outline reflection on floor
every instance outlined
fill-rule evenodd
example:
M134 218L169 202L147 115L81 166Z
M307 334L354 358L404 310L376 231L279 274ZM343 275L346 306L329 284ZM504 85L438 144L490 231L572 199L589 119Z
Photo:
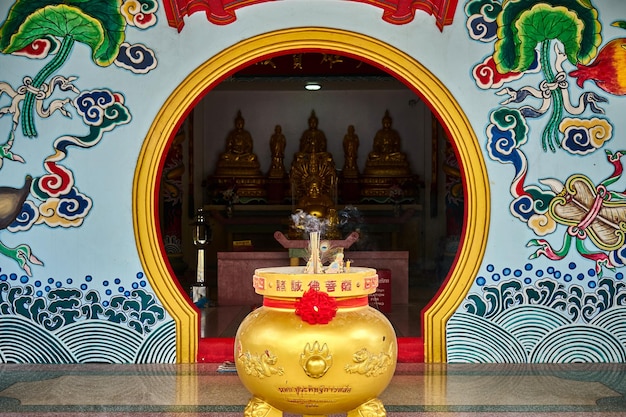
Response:
M72 417L85 416L144 417L148 416L173 417L205 416L226 417L241 416L250 396L234 372L220 373L216 364L172 365L147 365L93 364L71 365L24 365L0 364L0 414L4 417ZM626 416L626 364L515 365L507 364L399 364L390 385L379 396L390 417L420 416L425 417L509 417L538 416L545 417Z

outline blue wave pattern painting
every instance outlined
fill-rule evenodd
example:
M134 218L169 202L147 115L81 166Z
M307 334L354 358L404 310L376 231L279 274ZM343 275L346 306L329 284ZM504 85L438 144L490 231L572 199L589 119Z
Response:
M609 278L600 279L590 293L578 285L566 285L551 278L537 280L531 287L518 280L510 280L495 286L484 286L481 294L470 294L459 309L447 323L447 354L449 363L563 363L582 362L626 362L626 284Z
M108 299L102 300L99 292L93 289L85 290L70 288L51 288L45 293L31 285L17 285L7 280L0 282L0 363L84 363L90 362L109 363L172 363L176 362L175 324L154 296L140 287L121 294L113 295Z

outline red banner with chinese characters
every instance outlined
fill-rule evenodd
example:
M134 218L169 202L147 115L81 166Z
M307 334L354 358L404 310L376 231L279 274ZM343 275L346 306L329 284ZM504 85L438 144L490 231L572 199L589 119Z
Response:
M208 20L214 24L225 25L234 22L236 18L235 11L243 7L268 1L278 1L276 0L163 0L165 10L169 25L175 28L180 32L184 25L184 17L197 12L205 12ZM414 18L417 9L435 16L437 27L441 30L452 23L458 0L349 0L372 5L383 9L382 19L387 22L400 25L411 22Z

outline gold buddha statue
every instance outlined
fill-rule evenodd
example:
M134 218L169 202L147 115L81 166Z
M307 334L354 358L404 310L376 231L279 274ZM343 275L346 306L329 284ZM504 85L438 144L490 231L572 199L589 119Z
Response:
M315 114L315 111L313 110L308 120L309 128L302 133L299 150L304 153L309 153L326 152L327 148L327 141L324 132L318 129L318 119Z
M339 221L334 200L331 198L329 186L335 185L336 177L331 178L329 184L325 184L325 180L316 173L314 169L304 181L306 185L306 191L304 195L299 198L296 205L297 209L316 217L324 222L324 227L322 230L322 237L326 239L341 239L341 234L339 228ZM290 238L303 238L293 224L289 233ZM330 178L326 178L327 182Z
M372 151L368 155L366 162L365 169L365 174L402 175L410 175L409 165L406 154L402 152L400 136L396 130L391 127L392 120L387 109L382 120L382 127L376 134L374 138Z
M359 172L357 163L359 142L359 137L355 134L355 129L353 125L349 125L343 140L344 160L344 166L342 172L344 178L354 178L358 177Z
M326 151L326 138L324 132L318 129L318 120L313 110L308 120L309 124L309 128L303 132L300 141L300 147L299 151L295 153L292 162L289 175L292 186L292 197L294 201L300 202L300 199L309 194L313 185L315 185L320 193L327 196L332 202L337 182L337 175L335 165L332 154ZM304 210L307 207L297 207Z
M214 176L209 178L210 182L215 184L217 190L222 191L235 185L237 188L239 197L258 198L262 198L266 195L265 184L265 179L260 170L260 164L256 154L253 151L253 140L251 134L244 128L245 122L240 110L238 111L234 123L234 129L227 134L225 150L219 155Z
M227 136L225 151L220 154L217 164L216 175L223 176L260 175L260 164L256 155L253 151L253 140L251 135L248 131L244 129L245 122L239 110L235 119L235 127Z
M276 125L273 133L270 139L271 165L268 173L268 177L281 179L285 177L286 173L284 165L284 158L286 143L286 138L282 132L282 128L280 125Z
M303 132L300 141L300 150L294 154L289 175L292 191L292 200L296 203L294 208L315 216L326 221L327 225L325 237L335 239L338 233L337 224L337 216L335 208L335 201L337 190L337 173L332 154L326 151L327 142L324 132L318 129L318 120L313 110L308 120L309 128Z
M293 197L296 202L296 208L319 217L325 217L329 209L335 206L333 197L336 191L337 177L334 162L328 152L322 152L309 154L297 152L294 159L290 173L290 179L293 189Z
M329 210L334 209L335 204L329 195L322 193L322 180L319 176L315 175L307 180L307 192L303 197L299 199L297 206L304 211L319 218L325 218L329 215Z
M402 151L400 135L396 130L391 127L392 120L387 109L382 120L382 127L375 135L371 152L368 155L363 172L360 178L361 191L360 192L362 197L373 197L381 201L386 201L391 197L392 187L397 186L399 184L409 183L415 180L411 172L407 155ZM403 194L412 194L413 190L403 190Z

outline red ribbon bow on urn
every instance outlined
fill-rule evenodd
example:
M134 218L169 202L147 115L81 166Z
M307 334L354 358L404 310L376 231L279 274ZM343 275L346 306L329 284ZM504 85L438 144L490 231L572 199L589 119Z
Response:
M327 293L311 288L303 294L303 295L295 304L295 314L300 316L302 320L310 324L328 324L335 316L338 309L336 300L328 295Z

